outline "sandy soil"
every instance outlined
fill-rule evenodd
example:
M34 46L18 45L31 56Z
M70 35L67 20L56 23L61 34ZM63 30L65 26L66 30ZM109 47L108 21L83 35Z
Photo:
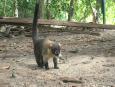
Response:
M9 38L0 39L0 87L115 87L115 31L111 30L112 31L106 30L105 31L101 31L99 36L84 34L66 33L68 32L58 33L50 33L46 35L48 35L50 39L55 40L61 43L63 47L62 53L63 55L64 60L60 60L59 65L60 69L53 69L53 64L51 59L50 61L50 69L48 70L38 68L34 58L33 51L32 42L31 38L22 36L18 36L13 38L7 39ZM45 35L45 33L41 35Z

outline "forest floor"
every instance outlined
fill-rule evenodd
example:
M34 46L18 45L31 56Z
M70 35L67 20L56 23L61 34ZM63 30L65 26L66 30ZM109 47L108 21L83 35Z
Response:
M55 32L57 33L42 33L41 36L48 35L50 39L55 40L61 43L62 45L62 52L64 60L59 61L59 68L61 69L53 69L53 64L51 59L50 62L50 69L48 70L38 68L34 58L32 42L31 37L19 36L14 37L9 39L8 38L4 38L0 39L0 87L115 87L115 31L113 30L103 30L99 32L100 35L79 34L65 32L61 33Z

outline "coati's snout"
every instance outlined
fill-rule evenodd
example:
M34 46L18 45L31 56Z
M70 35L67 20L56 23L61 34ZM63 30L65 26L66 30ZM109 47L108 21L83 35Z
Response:
M59 57L61 52L61 48L59 43L54 43L53 45L52 43L51 50L54 55Z

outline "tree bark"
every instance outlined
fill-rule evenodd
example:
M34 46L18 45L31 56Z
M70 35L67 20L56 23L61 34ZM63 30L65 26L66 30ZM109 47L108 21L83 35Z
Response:
M68 14L68 21L71 21L72 18L74 13L74 0L71 0L70 3L70 8Z
M91 9L93 18L92 17L92 22L95 23L96 23L96 9L92 7L91 1L89 0L89 4Z
M44 17L44 0L39 0L39 9L38 18L43 19Z
M51 16L49 8L49 0L47 0L46 3L46 18L49 19L51 18Z
M14 16L18 18L18 14L19 16L18 11L18 1L16 0L14 0Z
M73 22L61 21L51 20L39 19L37 23L37 24L42 25L55 25L62 26L77 27L81 27L92 28L107 29L111 30L115 29L115 25L105 25L101 24L87 23L83 23ZM23 19L19 18L5 18L7 19L3 18L5 19L0 19L0 24L4 24L15 25L30 25L30 27L32 23L32 19L31 19L27 18L29 19L25 18L26 19L22 18Z
M4 0L4 6L3 13L5 17L6 15L6 0Z
M100 11L100 0L96 0L96 12L97 10L96 15L96 23L99 23L99 19Z
M106 0L102 0L102 8L103 20L103 24L106 24L106 18L105 15L106 17L106 12L105 8Z

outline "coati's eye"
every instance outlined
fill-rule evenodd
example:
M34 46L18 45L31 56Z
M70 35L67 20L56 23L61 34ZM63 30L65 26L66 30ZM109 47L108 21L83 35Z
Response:
M55 52L55 54L58 54L59 52L60 51L56 49Z
M54 44L51 49L53 54L56 56L59 56L60 52L60 48L59 44Z
M55 54L57 57L60 53L60 48L55 48Z

